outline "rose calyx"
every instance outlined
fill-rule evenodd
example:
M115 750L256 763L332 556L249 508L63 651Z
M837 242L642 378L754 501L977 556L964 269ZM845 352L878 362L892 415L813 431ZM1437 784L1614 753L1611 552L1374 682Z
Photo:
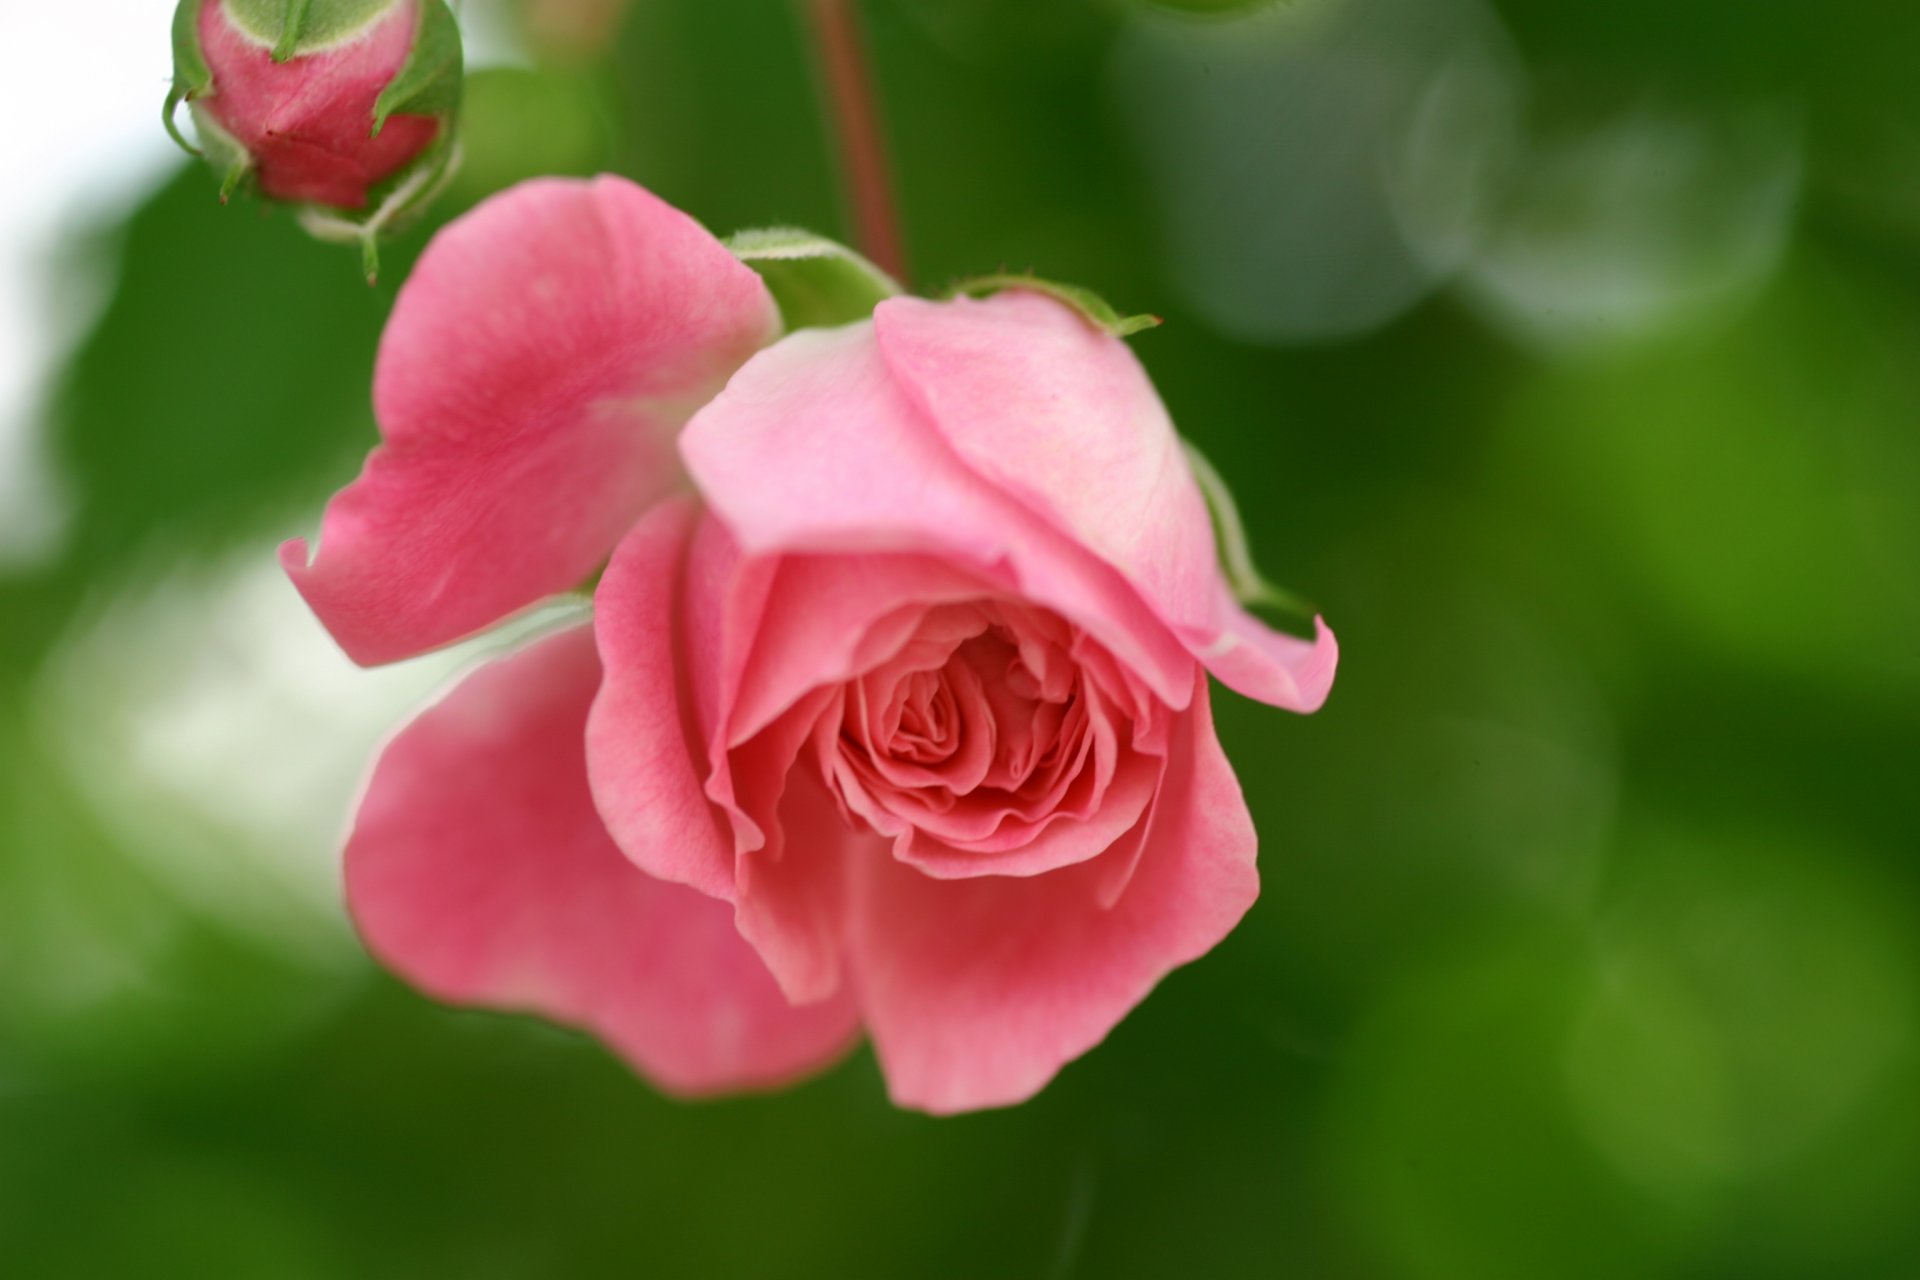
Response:
M903 286L881 268L847 246L805 230L787 226L742 230L722 241L733 254L760 275L778 305L787 329L835 326L866 319L881 301L904 293Z

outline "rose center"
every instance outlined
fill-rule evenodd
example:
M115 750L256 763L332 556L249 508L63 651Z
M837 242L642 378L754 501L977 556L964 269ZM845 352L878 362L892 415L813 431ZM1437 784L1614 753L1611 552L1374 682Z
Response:
M975 608L966 619L937 619L933 639L917 639L901 656L851 683L842 716L839 752L866 792L890 809L906 808L913 816L950 809L957 799L985 791L1016 797L1026 785L1076 753L1086 718L1079 713L1080 677L1071 658L1056 643L1030 635Z

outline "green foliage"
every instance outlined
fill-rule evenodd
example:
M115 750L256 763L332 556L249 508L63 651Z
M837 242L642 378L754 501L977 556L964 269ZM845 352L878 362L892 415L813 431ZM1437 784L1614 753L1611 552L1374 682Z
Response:
M1323 347L1254 347L1212 332L1168 277L1154 186L1130 161L1106 72L1116 33L1167 16L1135 2L892 0L864 5L919 278L939 282L1001 269L1087 283L1172 321L1136 348L1180 426L1229 486L1248 587L1256 560L1312 594L1343 644L1337 695L1307 720L1213 691L1212 706L1261 836L1262 899L1224 947L1170 979L1095 1052L1024 1107L939 1122L889 1109L870 1052L793 1093L692 1105L659 1097L588 1039L518 1018L446 1011L381 976L351 947L322 965L228 927L153 871L167 806L125 807L139 754L84 749L107 728L49 697L48 679L102 604L216 557L266 565L374 443L367 389L390 290L372 291L271 210L213 207L202 173L181 172L109 228L78 232L59 268L62 298L104 281L38 423L72 505L69 535L52 558L0 578L0 1271L21 1276L823 1275L1412 1280L1903 1280L1919 1271L1920 875L1911 781L1920 714L1916 658L1920 265L1910 13L1890 0L1817 6L1508 0L1496 7L1531 65L1605 110L1789 100L1806 108L1805 173L1784 263L1696 328L1601 352L1542 357L1479 320L1457 287L1378 334ZM846 238L794 6L783 0L639 2L602 67L492 69L472 81L457 205L542 171L629 173L714 228L807 225ZM811 323L860 314L886 286L834 247L755 265L827 274ZM193 706L147 726L146 751L170 758L234 727ZM206 662L273 657L273 637L208 617ZM289 705L285 739L258 751L300 766L326 743ZM244 767L218 785L270 811L275 793ZM418 236L389 249L386 278L402 282Z

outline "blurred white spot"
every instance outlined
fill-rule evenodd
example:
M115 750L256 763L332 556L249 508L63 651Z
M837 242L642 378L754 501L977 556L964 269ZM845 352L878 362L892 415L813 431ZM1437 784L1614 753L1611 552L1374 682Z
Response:
M523 67L531 65L531 59L520 34L520 5L513 0L460 0L453 6L462 34L464 66L469 71L502 66Z
M63 643L39 690L39 724L78 786L135 855L187 901L272 945L323 957L348 948L339 898L337 853L362 778L380 742L456 668L473 659L471 649L373 670L358 669L337 649L265 552L256 549L215 568L160 577L150 587L112 602ZM554 620L551 611L512 630L510 636Z
M1111 91L1157 201L1173 283L1212 325L1240 340L1274 344L1362 335L1407 311L1467 260L1518 144L1521 72L1498 18L1479 0L1295 0L1218 21L1200 21L1146 8L1135 13L1120 36L1109 71Z
M1581 132L1551 133L1537 138L1516 178L1504 210L1466 279L1467 294L1491 320L1525 343L1552 352L1606 345L1697 324L1713 311L1750 295L1772 275L1788 239L1801 180L1800 129L1792 112L1759 109L1709 118L1643 106Z

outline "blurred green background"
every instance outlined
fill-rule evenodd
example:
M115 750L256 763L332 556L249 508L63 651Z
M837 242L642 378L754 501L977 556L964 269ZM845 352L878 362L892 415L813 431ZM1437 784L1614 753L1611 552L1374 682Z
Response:
M1267 572L1319 601L1343 643L1341 680L1323 714L1302 720L1219 695L1222 730L1262 831L1263 900L1225 946L1172 978L1098 1049L1023 1108L941 1121L890 1110L869 1053L787 1095L684 1106L658 1097L592 1042L520 1019L440 1010L371 968L339 913L332 860L359 773L378 737L474 652L363 674L339 657L271 564L278 539L307 531L374 438L367 388L379 326L424 230L393 247L379 289L281 215L216 204L212 177L161 155L107 195L40 212L25 331L44 358L9 428L0 510L0 1275L27 1277L816 1276L1909 1279L1920 1265L1920 75L1920 17L1908 1L1301 0L1255 8L1209 0L863 0L918 284L1027 267L1168 320L1133 342L1184 429L1234 482ZM636 177L720 232L779 221L845 234L801 27L791 0L539 0L536 12L473 0L468 163L443 216L525 175L613 170ZM169 2L119 5L142 58L137 131L157 137ZM94 106L117 100L84 57L55 67L62 93ZM35 175L14 165L2 203L36 214ZM8 128L59 134L58 102Z

